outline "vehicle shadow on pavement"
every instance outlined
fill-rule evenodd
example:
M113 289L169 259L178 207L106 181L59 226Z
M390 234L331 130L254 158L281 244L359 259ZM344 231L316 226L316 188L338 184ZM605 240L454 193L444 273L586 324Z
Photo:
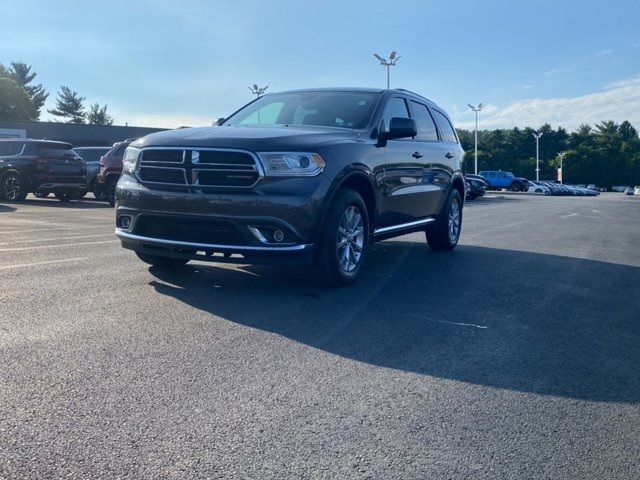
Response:
M424 244L392 241L375 244L362 280L355 286L338 289L318 287L309 270L288 270L251 266L238 269L196 264L171 272L151 267L155 279L150 283L159 293L232 322L274 333L343 357L383 367L515 391L602 402L640 403L640 329L637 288L640 283L640 268L588 260L516 251L460 245L454 253L431 252Z
M16 210L16 208L9 205L1 204L0 205L0 213L2 213L11 212Z
M25 205L72 209L84 209L107 208L113 208L106 202L93 199L87 199L67 201L61 201L54 198L47 198L43 199L33 198L28 198L19 203Z

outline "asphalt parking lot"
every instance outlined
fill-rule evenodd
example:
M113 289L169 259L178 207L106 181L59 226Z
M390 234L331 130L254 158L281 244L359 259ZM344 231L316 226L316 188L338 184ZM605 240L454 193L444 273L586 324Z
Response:
M640 199L611 193L592 198L495 194L467 205L460 247L452 253L429 252L422 235L414 234L375 245L363 279L354 287L334 290L317 286L309 270L194 263L174 275L145 266L114 239L112 209L93 201L62 203L32 198L21 204L0 204L0 478L449 478L620 478L640 478Z

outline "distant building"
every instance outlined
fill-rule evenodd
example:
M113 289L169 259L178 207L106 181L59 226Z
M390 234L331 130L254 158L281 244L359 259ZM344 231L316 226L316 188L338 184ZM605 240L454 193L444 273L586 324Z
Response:
M0 138L26 138L56 140L70 143L74 146L109 146L116 142L131 138L138 138L148 134L161 131L166 129L139 127L94 125L48 122L11 121L0 120Z

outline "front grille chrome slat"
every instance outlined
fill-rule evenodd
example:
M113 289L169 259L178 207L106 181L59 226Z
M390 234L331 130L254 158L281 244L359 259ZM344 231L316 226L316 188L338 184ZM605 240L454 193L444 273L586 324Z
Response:
M208 148L152 147L142 148L137 174L139 180L144 184L150 184L154 186L164 185L173 187L222 188L249 188L254 186L263 175L257 157L249 151L239 150Z

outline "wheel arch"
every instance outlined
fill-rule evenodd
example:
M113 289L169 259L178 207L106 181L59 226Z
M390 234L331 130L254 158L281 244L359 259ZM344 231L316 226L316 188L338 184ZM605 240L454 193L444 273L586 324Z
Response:
M465 190L464 179L461 173L457 173L459 174L454 174L454 176L451 183L451 189L456 189L459 193L463 203L465 202L466 193Z
M335 198L338 191L347 188L356 191L362 198L367 209L368 218L371 236L375 226L377 206L376 191L372 173L368 169L362 168L354 168L343 172L334 182L330 189L323 207L319 221L316 236L320 234L321 229L325 222L328 211Z

